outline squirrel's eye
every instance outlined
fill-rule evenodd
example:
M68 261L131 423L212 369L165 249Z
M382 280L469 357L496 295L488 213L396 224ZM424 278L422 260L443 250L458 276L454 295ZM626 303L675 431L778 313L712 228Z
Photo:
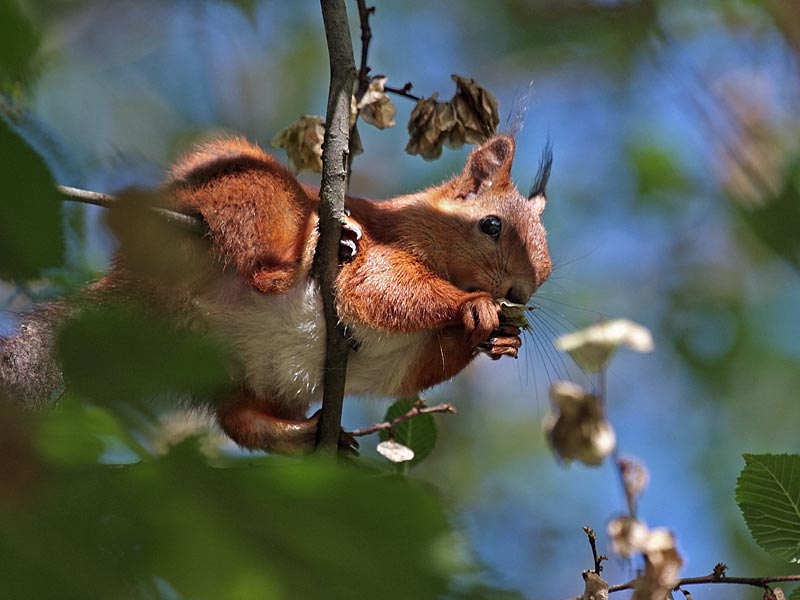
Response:
M501 228L501 221L497 216L491 215L480 220L479 227L482 232L495 240L499 239Z

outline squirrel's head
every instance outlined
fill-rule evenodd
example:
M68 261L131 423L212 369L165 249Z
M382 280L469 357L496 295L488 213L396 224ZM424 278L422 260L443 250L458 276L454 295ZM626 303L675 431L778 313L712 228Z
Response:
M545 150L535 182L527 197L521 194L510 178L515 146L513 138L504 134L493 137L472 151L461 174L449 182L447 196L439 198L438 208L449 215L450 224L455 222L460 231L457 247L444 250L449 278L458 287L468 291L479 290L488 291L496 298L505 297L514 302L525 303L550 274L552 267L541 216L546 203L545 189L552 159L549 147Z

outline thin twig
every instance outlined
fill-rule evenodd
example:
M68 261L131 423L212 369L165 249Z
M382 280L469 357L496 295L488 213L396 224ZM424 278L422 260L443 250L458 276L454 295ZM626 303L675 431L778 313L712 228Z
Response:
M596 535L593 529L584 525L583 529L587 536L589 541L593 556L594 564L594 572L599 575L603 571L602 562L608 558L606 555L598 555L596 544Z
M359 81L356 94L356 102L360 101L369 87L369 74L370 68L368 64L368 53L372 35L369 20L370 16L375 13L375 6L367 7L366 0L357 0L361 34L361 50L359 74L358 75Z
M390 86L384 85L384 91L398 95L409 99L418 102L423 98L410 93L410 91L414 86L408 81L402 88L398 88Z
M382 430L393 429L401 423L417 416L425 414L440 413L446 413L455 414L456 410L454 406L448 403L438 405L431 407L426 407L422 401L415 404L409 411L402 415L397 417L391 421L380 422L364 428L357 429L351 432L351 435L355 437L369 435Z
M673 589L689 585L712 584L724 584L745 585L762 588L767 588L769 584L783 582L796 582L800 581L800 575L793 575L762 577L736 577L720 576L712 573L705 576L697 577L690 577L679 579ZM610 586L608 591L610 593L633 589L637 582L637 578L622 584Z
M112 195L64 186L57 186L58 191L61 193L65 200L75 202L94 205L107 208L113 207L119 203L119 198ZM206 226L203 220L199 217L195 215L167 209L159 207L151 207L151 210L163 217L167 221L180 227L188 231L203 234L206 232Z
M368 64L368 56L369 48L372 36L369 20L370 16L375 13L375 7L367 7L366 0L357 0L357 3L361 34L361 44L360 67L357 76L357 86L354 94L356 105L361 101L369 86L369 76L370 68ZM357 110L350 130L348 164L347 165L347 178L348 184L351 175L352 167L352 162L355 156L356 146L358 135L357 126L359 114Z

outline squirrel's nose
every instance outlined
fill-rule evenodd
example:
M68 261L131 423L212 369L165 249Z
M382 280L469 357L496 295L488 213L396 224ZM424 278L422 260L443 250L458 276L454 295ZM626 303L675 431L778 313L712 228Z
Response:
M527 287L518 286L509 288L505 295L505 297L515 303L519 304L523 304L527 302L531 296L531 292L527 291Z

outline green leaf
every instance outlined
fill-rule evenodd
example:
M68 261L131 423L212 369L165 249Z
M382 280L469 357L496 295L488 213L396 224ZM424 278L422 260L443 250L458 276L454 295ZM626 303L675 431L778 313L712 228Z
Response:
M0 89L4 88L4 84L27 79L30 61L39 44L38 36L29 20L24 17L20 11L18 3L14 0L0 0Z
M800 600L800 587L796 588L795 588L793 592L788 596L788 600Z
M57 346L68 390L104 404L146 400L153 396L164 394L208 394L228 383L226 354L215 343L198 333L187 328L176 327L167 317L155 310L146 311L141 307L114 305L100 308L94 307L84 309L64 324L58 333Z
M43 269L61 266L64 258L64 240L61 216L61 203L50 173L44 161L0 118L0 180L4 188L0 200L0 279L24 280L41 276Z
M737 481L736 500L753 537L762 548L778 558L793 562L800 562L800 455L754 455L748 454L744 456L746 464Z
M437 441L437 428L433 416L429 414L423 414L407 420L397 426L394 432L394 440L412 449L415 455L410 462L397 464L399 469L409 468L417 465L430 455ZM387 410L384 420L390 421L408 412L420 398L412 397L410 398L402 398L393 403ZM379 433L381 440L389 440L389 432L384 430Z

